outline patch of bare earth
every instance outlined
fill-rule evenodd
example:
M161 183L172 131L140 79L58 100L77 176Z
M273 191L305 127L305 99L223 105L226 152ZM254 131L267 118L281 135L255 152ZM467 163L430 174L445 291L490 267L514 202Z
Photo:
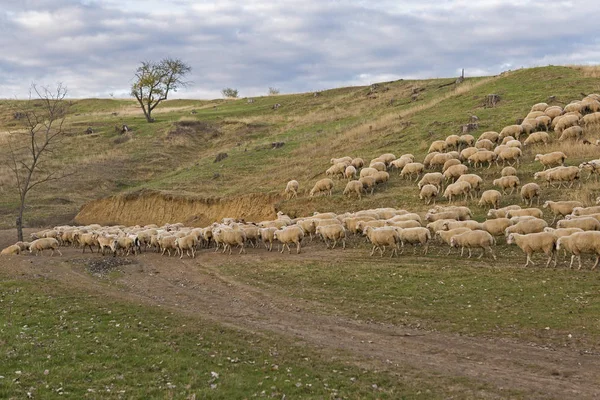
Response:
M179 313L203 317L228 326L251 331L266 331L291 337L337 357L344 357L351 362L401 374L409 368L427 376L443 376L449 378L465 378L489 388L477 393L477 397L496 398L505 390L524 393L527 398L600 398L600 380L597 373L600 369L600 356L584 354L565 348L546 348L508 340L465 337L459 335L410 329L400 326L351 320L343 317L319 314L312 303L266 292L221 273L216 266L232 259L243 268L265 261L272 261L287 256L256 250L242 257L229 256L203 251L196 260L170 258L147 252L135 257L133 262L115 261L97 254L83 255L76 249L63 249L64 257L32 256L27 255L0 259L0 267L5 275L28 279L41 278L54 279L87 291L98 291L116 298L163 307ZM94 276L94 268L97 273L118 270L120 273L115 285ZM324 250L313 249L296 257L304 259L319 258ZM12 242L5 232L0 232L0 244Z

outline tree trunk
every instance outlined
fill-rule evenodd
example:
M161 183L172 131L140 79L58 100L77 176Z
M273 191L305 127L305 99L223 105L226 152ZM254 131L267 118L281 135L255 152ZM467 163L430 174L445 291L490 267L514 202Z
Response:
M18 241L23 241L23 232L22 219L23 215L24 203L21 203L20 209L19 210L19 214L16 220L16 224L18 239Z

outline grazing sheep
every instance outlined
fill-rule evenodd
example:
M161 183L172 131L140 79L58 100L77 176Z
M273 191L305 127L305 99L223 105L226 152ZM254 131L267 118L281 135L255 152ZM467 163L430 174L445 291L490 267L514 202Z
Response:
M430 161L437 155L442 153L438 152L431 152L426 155L423 161L423 166L424 164L425 168L429 168L430 164Z
M420 189L424 186L428 184L435 185L438 189L442 189L444 177L442 173L438 172L430 172L432 173L427 173L423 175L422 179L418 182L418 188Z
M593 112L595 113L588 114L582 117L582 122L585 127L590 127L588 126L593 125L600 124L600 112Z
M336 177L339 179L344 177L345 170L346 168L346 164L344 163L337 163L332 166L326 170L325 175L326 173L326 176Z
M495 145L491 140L487 139L480 139L475 143L474 147L478 149L482 149L492 151L495 146Z
M498 161L502 161L502 164L508 163L510 165L517 165L519 164L522 153L521 149L517 147L510 147L501 151L497 154L497 158L496 163L498 163Z
M438 167L442 168L445 163L449 160L453 159L457 159L457 158L453 152L449 152L451 153L440 153L436 154L430 159L429 163L429 167L433 169Z
M447 143L443 140L437 140L433 142L432 142L428 150L428 153L436 152L440 152L441 153L446 151L447 147Z
M593 214L600 213L600 206L592 206L590 207L575 207L572 212L572 215L577 216L581 216Z
M93 246L99 246L98 241L98 234L96 233L85 233L79 235L78 238L79 243L82 247L82 253L84 253L86 247L89 247L91 252L93 253Z
M551 106L544 110L544 114L553 119L561 115L562 115L563 111L562 107L558 106Z
M551 124L552 118L546 115L541 115L543 116L537 116L534 121L535 121L535 126L537 129L541 129L545 131L549 131L547 130L549 129Z
M527 208L523 209L519 208L521 209L515 209L507 210L506 215L507 218L520 217L527 216L541 219L542 217L543 219L543 211L538 208Z
M484 221L481 225L483 230L487 231L489 233L493 236L503 236L506 229L514 223L508 218L500 217L502 218L491 219Z
M505 145L509 142L517 139L514 138L516 137L511 136L507 136L507 137L502 138L501 145Z
M472 155L478 152L481 149L479 149L475 147L467 147L461 151L459 156L459 160L463 161L467 161L471 155Z
M184 258L183 257L183 251L185 250L188 257L195 258L195 249L198 242L197 236L191 234L183 237L177 238L175 242L175 246L177 247L180 254L180 259ZM192 254L190 257L190 249Z
M372 176L365 176L367 177L363 177L359 178L359 183L360 181L363 186L364 191L365 189L365 194L370 188L370 194L372 195L374 191L376 184L376 178Z
M15 243L20 249L21 253L22 252L27 250L28 251L30 247L30 243L28 242L19 241Z
M532 106L531 110L532 112L539 111L543 112L544 111L549 107L547 103L543 103L543 102L541 103L537 103Z
M497 159L497 155L492 151L484 150L480 150L476 153L475 153L468 158L469 163L476 168L481 165L481 167L484 163L488 163L488 169L490 168L493 162Z
M524 121L520 124L522 128L522 134L524 134L528 135L532 133L534 129L537 124L534 123L532 124L526 122L528 121Z
M450 230L458 228L467 228L471 230L480 230L482 229L482 225L481 223L474 220L466 220L462 221L448 221L442 224L442 229L445 230Z
M578 270L581 270L581 253L592 253L596 255L596 259L595 263L591 269L594 270L600 261L600 232L592 231L575 233L559 238L557 242L557 250L564 249L572 253L571 260L569 268L572 268L574 257L578 257L579 266Z
M524 220L510 226L505 229L505 236L512 234L510 233L526 234L542 232L548 225L546 221L536 218L531 218L533 219Z
M537 198L537 202L539 206L540 200L541 189L538 184L534 183L528 183L523 185L520 192L521 197L524 203L529 206L532 206L534 198Z
M334 241L331 249L334 249L338 241L341 240L343 248L344 250L346 246L346 231L343 225L339 224L332 224L334 225L318 226L316 229L316 234L321 236L325 243L328 250L329 248L328 240Z
M378 157L377 158L383 161L386 166L389 166L391 162L398 158L394 154L390 153L386 153L384 154L383 154Z
M473 135L467 134L462 134L464 135L460 135L458 144L460 148L461 147L464 147L473 146L475 139Z
M550 138L547 132L543 132L539 131L541 132L535 132L530 135L524 142L524 145L527 146L537 144L546 144L549 142Z
M432 184L426 184L421 187L421 188L419 196L420 199L425 201L425 204L429 205L431 203L432 199L435 205L435 198L439 195L439 191L438 187Z
M278 240L282 245L281 253L283 253L286 246L288 249L288 253L292 253L288 244L292 243L296 244L297 254L301 253L300 252L302 239L304 238L304 231L299 226L293 225L280 230L274 231L274 239Z
M552 225L558 216L563 217L567 215L572 213L575 207L583 207L582 202L578 201L560 201L556 202L548 200L544 203L543 208L549 208L554 215L554 217L551 223Z
M510 166L509 166L502 168L501 175L502 177L509 176L515 176L517 175L517 171L514 167Z
M443 225L445 222L456 221L455 219L441 219L428 223L426 227L431 231L434 233L436 233L442 230L443 230Z
M496 190L487 190L485 191L484 191L478 203L478 205L483 207L487 205L490 205L495 209L499 208L500 200L502 196L500 192Z
M380 256L382 257L386 247L389 246L392 250L390 257L393 257L394 254L398 255L397 254L398 243L400 243L400 239L398 231L393 227L383 227L379 228L367 227L364 232L365 237L366 236L373 246L370 256L372 256L377 248L380 252Z
M454 135L449 135L445 140L447 149L451 148L458 149L460 140L460 138L458 135L452 134Z
M579 167L581 170L585 170L589 172L587 179L588 180L593 176L595 176L597 181L600 176L600 160L590 160L592 161L587 161L580 164Z
M400 177L404 177L408 176L410 180L411 178L412 180L412 175L415 174L416 176L415 183L419 178L420 174L423 173L424 169L424 164L416 162L412 162L414 163L410 163L406 164L400 173Z
M349 165L352 161L353 160L352 157L346 156L345 157L337 158L332 158L329 162L333 165L337 164L342 163Z
M361 158L355 158L351 160L351 165L357 170L363 167L364 165L364 160Z
M577 115L565 115L563 116L557 117L557 121L553 120L552 124L554 125L554 129L556 133L562 135L563 131L569 128L574 126L578 126L580 117Z
M518 140L520 136L523 132L523 127L520 125L510 125L503 128L500 133L500 138L504 138L508 136L513 136L514 138Z
M571 188L574 184L574 183L580 179L580 174L581 170L575 166L571 166L567 167L557 167L551 170L545 175L548 185L552 185L553 183L558 182L558 189L564 184L566 188L568 183L570 183L569 188ZM535 173L534 176L535 179Z
M3 249L0 253L0 255L19 255L21 252L21 247L15 244L13 244Z
M462 164L457 164L459 165L454 165L448 168L443 174L444 178L448 180L449 181L455 181L462 175L467 173L468 172L468 168L467 166Z
M424 248L424 255L426 255L428 251L429 241L431 239L431 235L430 231L426 228L422 227L406 228L401 228L395 227L398 233L402 249L401 254L403 253L405 243L415 246L414 252L416 252L416 246L421 244Z
M375 179L376 184L386 184L389 180L389 173L385 171L380 171L372 177L376 178Z
M479 137L478 140L482 140L485 139L490 141L494 143L497 143L499 139L500 136L498 132L492 131L485 131L487 132L483 132Z
M320 219L308 218L304 218L306 219L301 219L296 222L296 225L300 226L303 230L305 234L305 237L308 233L310 242L312 242L313 238L312 235L317 233L316 232L317 222Z
M511 140L506 143L505 146L508 148L513 148L515 147L520 149L522 146L521 142L520 141L515 139L516 140ZM499 152L496 152L496 154L499 154Z
M348 182L343 192L343 194L348 196L349 197L354 193L357 195L359 200L360 200L364 191L363 183L357 180L353 180Z
M44 250L51 249L52 251L51 256L53 256L55 250L62 256L62 254L59 249L59 243L57 239L53 238L42 238L32 241L30 244L29 252L31 253L36 252L36 256L40 254Z
M390 167L392 168L399 169L401 170L405 165L414 161L414 155L413 157L409 157L401 156L400 158L395 160L390 163Z
M372 176L379 172L377 169L369 167L365 168L363 168L360 172L359 176L360 178L370 176Z
M387 169L386 165L384 162L380 161L375 161L377 162L371 162L369 166L369 168L373 168L377 170L378 171L386 171Z
M570 140L574 141L581 140L583 137L583 129L579 126L572 126L564 130L558 140L562 142L562 141L566 141Z
M474 230L453 236L450 240L450 247L461 247L461 256L463 256L464 249L468 247L469 253L469 258L471 258L471 252L472 248L483 248L482 254L478 257L481 258L485 253L485 251L489 251L495 261L496 257L491 247L491 246L495 244L495 239L488 232L481 230Z
M456 165L460 165L461 163L461 161L459 159L453 158L445 162L442 168L442 172L444 172L450 167Z
M421 223L415 220L396 221L390 220L386 220L384 226L389 226L401 228L408 228L421 227Z
M471 184L471 194L473 200L473 190L478 195L481 189L483 184L483 180L479 175L475 174L463 174L455 181L457 182L461 182L463 181L467 182Z
M465 220L472 219L473 215L469 207L463 206L443 206L437 205L428 211L429 214L437 214L445 212L452 212L456 214L458 220Z
M457 182L451 184L447 186L445 191L443 197L448 199L448 202L451 203L453 196L459 196L463 194L466 202L471 190L471 184L468 182L463 181Z
M320 180L316 182L314 186L311 190L308 196L312 198L315 194L323 192L328 192L329 196L331 196L334 185L333 181L329 178L325 178Z
M269 252L272 251L273 243L275 239L274 234L276 230L277 232L277 228L273 227L270 227L266 228L259 228L260 237L265 246L265 247Z
M446 230L438 230L436 233L439 237L441 241L449 246L450 246L450 242L452 237L456 235L471 231L471 229L464 227L454 228L456 229ZM450 247L447 254L445 255L449 255L451 252L453 247Z
M352 179L356 179L357 175L357 171L355 167L351 165L347 167L346 168L344 174L345 178L349 180Z
M441 220L450 220L455 221L459 220L460 216L460 214L456 211L443 211L434 213L430 212L426 213L425 218L426 221L435 222ZM442 226L440 226L441 230Z
M505 176L500 178L493 180L493 185L498 187L501 188L503 194L506 194L506 190L510 188L511 190L509 194L509 195L513 195L512 194L516 188L520 185L520 181L518 177L516 176Z
M580 217L572 219L564 219L557 222L557 228L579 228L585 231L597 230L596 231L600 230L600 221L595 218L587 216L582 216L584 217Z
M549 257L546 266L547 268L554 255L554 266L556 266L557 259L555 254L556 242L556 238L552 233L544 232L538 232L540 233L535 233L523 235L516 233L511 233L507 238L507 244L515 244L527 255L525 267L531 262L532 266L536 264L531 260L531 255L536 252L543 252Z

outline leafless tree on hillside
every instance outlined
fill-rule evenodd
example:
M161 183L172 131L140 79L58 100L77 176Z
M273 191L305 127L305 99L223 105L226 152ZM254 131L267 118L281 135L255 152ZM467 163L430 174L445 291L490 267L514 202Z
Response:
M27 196L31 190L38 186L51 181L57 180L73 174L51 168L47 164L48 158L57 150L57 146L64 135L64 121L71 103L65 99L68 89L59 83L54 92L47 87L39 87L32 83L28 101L18 104L24 108L18 111L22 117L18 120L23 124L24 133L12 133L8 141L8 151L7 164L14 176L14 181L19 197L19 206L16 224L18 240L23 241L23 216L26 205Z

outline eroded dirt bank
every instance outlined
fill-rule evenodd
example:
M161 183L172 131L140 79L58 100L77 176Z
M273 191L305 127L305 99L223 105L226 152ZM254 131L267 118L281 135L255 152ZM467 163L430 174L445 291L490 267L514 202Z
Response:
M275 204L282 198L276 194L252 194L231 198L205 198L188 195L172 194L160 191L150 190L142 190L133 193L117 195L96 200L85 204L75 218L76 223L85 225L95 223L106 225L112 224L135 225L144 225L153 223L160 225L167 223L182 222L189 226L205 226L224 217L240 218L256 221L275 218L276 214Z

